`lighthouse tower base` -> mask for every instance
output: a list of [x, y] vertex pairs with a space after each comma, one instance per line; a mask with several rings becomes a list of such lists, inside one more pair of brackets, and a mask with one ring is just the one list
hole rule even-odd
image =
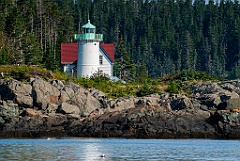
[[94, 73], [98, 72], [99, 68], [99, 42], [91, 41], [82, 41], [78, 42], [78, 54], [77, 71], [77, 76], [80, 77], [91, 77]]

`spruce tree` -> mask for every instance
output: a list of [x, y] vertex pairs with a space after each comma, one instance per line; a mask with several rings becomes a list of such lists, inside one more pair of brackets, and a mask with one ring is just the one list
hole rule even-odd
[[118, 68], [119, 73], [118, 74], [119, 78], [127, 81], [128, 80], [132, 80], [134, 79], [136, 74], [135, 71], [136, 71], [135, 67], [130, 58], [126, 50], [124, 41], [123, 41], [121, 37], [120, 36], [119, 41], [116, 51], [116, 65]]

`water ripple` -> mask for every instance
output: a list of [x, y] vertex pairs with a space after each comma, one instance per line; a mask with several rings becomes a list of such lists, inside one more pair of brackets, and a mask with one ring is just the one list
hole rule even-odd
[[[84, 138], [66, 138], [64, 139], [52, 139], [48, 140], [44, 139], [0, 139], [0, 160], [3, 161], [15, 160], [34, 161], [86, 161], [137, 161], [141, 160], [162, 161], [168, 160], [171, 161], [175, 160], [188, 161], [237, 161], [240, 157], [240, 140], [223, 140], [201, 139], [106, 139]], [[107, 155], [105, 157], [101, 157], [102, 153]]]

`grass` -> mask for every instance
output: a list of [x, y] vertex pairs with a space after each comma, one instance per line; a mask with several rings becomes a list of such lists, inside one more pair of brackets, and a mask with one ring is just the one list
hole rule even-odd
[[4, 77], [0, 76], [1, 79], [16, 79], [21, 81], [26, 82], [29, 78], [38, 76], [46, 80], [56, 79], [58, 80], [62, 80], [63, 82], [68, 81], [78, 84], [86, 88], [86, 89], [93, 88], [97, 89], [103, 92], [107, 97], [112, 98], [126, 97], [131, 96], [135, 96], [139, 97], [155, 93], [161, 94], [167, 92], [171, 93], [186, 94], [190, 95], [192, 93], [186, 88], [190, 85], [207, 80], [216, 81], [217, 79], [203, 72], [185, 71], [181, 73], [170, 74], [158, 79], [147, 79], [143, 82], [134, 82], [123, 84], [120, 82], [113, 82], [105, 77], [98, 76], [93, 78], [75, 78], [66, 76], [63, 72], [53, 72], [43, 68], [35, 66], [15, 66], [5, 65], [0, 67], [0, 73], [4, 73]]

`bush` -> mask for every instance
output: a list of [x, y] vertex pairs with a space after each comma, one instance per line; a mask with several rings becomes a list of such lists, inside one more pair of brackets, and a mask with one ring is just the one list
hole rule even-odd
[[146, 82], [145, 81], [144, 86], [143, 84], [137, 92], [136, 91], [136, 96], [140, 97], [155, 93], [159, 93], [160, 92], [158, 88], [156, 86], [150, 85]]
[[15, 77], [20, 80], [26, 79], [30, 77], [29, 70], [30, 69], [26, 66], [14, 66], [11, 71], [11, 72], [14, 76]]
[[172, 93], [174, 93], [179, 94], [180, 92], [179, 93], [179, 88], [176, 82], [175, 81], [171, 81], [170, 85], [168, 87], [167, 92]]

